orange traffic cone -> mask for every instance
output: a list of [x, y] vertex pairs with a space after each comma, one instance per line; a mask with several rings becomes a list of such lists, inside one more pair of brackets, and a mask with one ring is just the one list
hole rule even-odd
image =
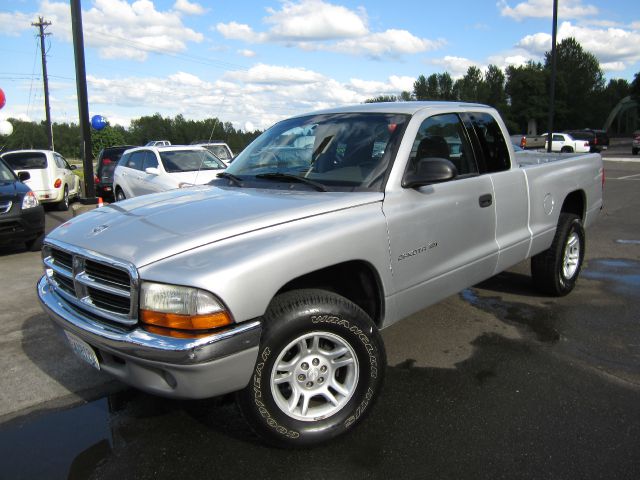
[[97, 208], [103, 207], [103, 201], [102, 197], [98, 197], [98, 201]]

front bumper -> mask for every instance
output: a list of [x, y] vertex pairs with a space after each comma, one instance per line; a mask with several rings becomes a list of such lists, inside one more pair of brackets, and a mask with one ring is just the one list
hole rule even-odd
[[261, 331], [261, 321], [245, 322], [229, 329], [196, 339], [175, 338], [154, 334], [139, 328], [129, 329], [97, 321], [61, 299], [43, 276], [37, 286], [38, 296], [45, 311], [58, 327], [80, 338], [95, 350], [101, 369], [128, 384], [145, 391], [167, 397], [197, 399], [220, 395], [244, 388], [249, 382], [257, 357]]
[[35, 239], [45, 231], [45, 216], [43, 207], [39, 205], [30, 209], [22, 210], [17, 202], [8, 213], [0, 215], [0, 244], [16, 244]]

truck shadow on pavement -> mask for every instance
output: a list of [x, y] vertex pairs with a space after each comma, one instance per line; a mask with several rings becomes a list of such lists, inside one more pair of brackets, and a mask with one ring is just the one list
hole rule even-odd
[[[551, 353], [537, 340], [511, 340], [492, 333], [476, 338], [474, 355], [450, 369], [412, 367], [411, 358], [399, 366], [387, 368], [383, 393], [365, 421], [347, 435], [317, 448], [298, 450], [275, 449], [264, 445], [250, 430], [235, 407], [232, 396], [200, 401], [171, 401], [129, 389], [81, 407], [38, 418], [28, 426], [18, 420], [0, 428], [0, 447], [4, 451], [3, 474], [21, 473], [26, 478], [90, 478], [111, 479], [134, 478], [289, 478], [304, 472], [304, 479], [351, 478], [455, 478], [459, 479], [528, 478], [636, 478], [640, 470], [636, 439], [640, 437], [640, 392], [584, 370]], [[21, 443], [20, 434], [31, 429], [30, 441]], [[65, 445], [66, 458], [62, 458], [57, 445]], [[38, 452], [38, 461], [29, 461], [30, 452]]]

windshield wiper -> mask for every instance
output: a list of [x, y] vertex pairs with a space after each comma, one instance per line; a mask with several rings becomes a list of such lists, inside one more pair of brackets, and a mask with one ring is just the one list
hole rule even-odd
[[260, 174], [256, 175], [256, 178], [260, 178], [278, 180], [291, 180], [307, 184], [317, 190], [317, 191], [326, 192], [327, 188], [322, 184], [307, 178], [296, 175], [276, 172], [268, 173]]
[[216, 175], [217, 178], [222, 178], [230, 180], [233, 184], [239, 187], [243, 187], [243, 183], [241, 178], [237, 176], [227, 172], [221, 172]]

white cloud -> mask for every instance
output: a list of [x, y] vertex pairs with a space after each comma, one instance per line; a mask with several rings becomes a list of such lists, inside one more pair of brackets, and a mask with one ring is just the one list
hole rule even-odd
[[[130, 119], [159, 112], [164, 115], [174, 116], [180, 113], [195, 119], [216, 116], [232, 123], [237, 128], [244, 128], [249, 130], [264, 129], [276, 122], [292, 115], [349, 103], [360, 103], [367, 99], [383, 94], [399, 95], [403, 90], [411, 90], [415, 79], [411, 77], [392, 76], [386, 81], [370, 81], [354, 78], [344, 83], [307, 69], [260, 64], [247, 71], [227, 72], [222, 79], [210, 83], [197, 76], [183, 72], [177, 72], [167, 77], [129, 78], [118, 78], [108, 79], [88, 75], [89, 102], [92, 107], [109, 118], [113, 124], [128, 124]], [[109, 106], [109, 111], [102, 110], [101, 106]], [[171, 98], [171, 103], [167, 103], [166, 98]], [[124, 112], [131, 111], [129, 117]]]
[[474, 66], [484, 71], [485, 67], [472, 60], [466, 58], [453, 56], [445, 56], [444, 58], [432, 60], [431, 63], [443, 67], [443, 71], [449, 72], [449, 73], [453, 79], [457, 79], [463, 77], [466, 73], [469, 67]]
[[[640, 30], [627, 30], [620, 28], [594, 28], [574, 25], [570, 22], [562, 22], [558, 30], [558, 41], [571, 37], [575, 38], [585, 50], [596, 55], [603, 69], [620, 71], [625, 69], [634, 63], [640, 61], [640, 50], [638, 46], [640, 42]], [[538, 33], [524, 37], [516, 45], [533, 55], [540, 57], [551, 48], [551, 36], [546, 33]]]
[[359, 37], [367, 34], [366, 18], [342, 6], [330, 4], [320, 0], [302, 0], [297, 3], [286, 1], [279, 12], [271, 8], [267, 9], [270, 16], [265, 19], [265, 23], [272, 25], [270, 36], [275, 39], [288, 40], [322, 40], [339, 39], [351, 37]]
[[[497, 5], [500, 10], [501, 15], [513, 18], [518, 21], [528, 18], [551, 18], [553, 15], [553, 0], [529, 0], [519, 3], [512, 8], [506, 0], [499, 0]], [[598, 8], [592, 5], [584, 5], [581, 0], [562, 0], [558, 5], [558, 17], [562, 19], [575, 19], [598, 14]]]
[[36, 16], [32, 15], [29, 15], [19, 12], [10, 13], [6, 12], [0, 12], [0, 25], [2, 25], [2, 34], [12, 36], [19, 36], [23, 31], [32, 29], [30, 23], [36, 20]]
[[194, 2], [190, 2], [189, 0], [177, 0], [175, 3], [173, 8], [177, 11], [190, 15], [200, 15], [206, 12], [205, 8], [199, 4]]
[[237, 51], [238, 54], [246, 58], [252, 58], [256, 56], [256, 52], [248, 49], [242, 49]]
[[[145, 60], [150, 52], [178, 53], [187, 49], [187, 42], [201, 42], [204, 38], [202, 34], [184, 26], [181, 19], [181, 13], [177, 11], [162, 12], [155, 9], [154, 3], [148, 0], [137, 0], [131, 3], [123, 0], [95, 0], [92, 7], [82, 13], [84, 40], [86, 45], [97, 48], [102, 58], [121, 58], [139, 60]], [[56, 35], [70, 42], [72, 41], [70, 10], [68, 3], [44, 0], [40, 4], [39, 12], [31, 15], [16, 13], [12, 14], [0, 13], [0, 25], [3, 25], [4, 33], [15, 33], [32, 28], [30, 24], [39, 14], [56, 25]], [[198, 5], [187, 2], [193, 9]], [[24, 25], [20, 30], [16, 25]], [[178, 0], [177, 5], [185, 2]]]
[[216, 29], [224, 38], [252, 43], [276, 42], [309, 51], [314, 50], [322, 50], [357, 55], [368, 55], [373, 57], [394, 56], [419, 53], [436, 49], [443, 45], [445, 41], [420, 38], [405, 30], [391, 29], [381, 32], [371, 32], [368, 26], [366, 11], [362, 7], [357, 11], [350, 10], [345, 7], [328, 3], [321, 0], [299, 0], [298, 2], [284, 1], [281, 10], [267, 9], [269, 15], [263, 20], [269, 27], [267, 31], [257, 32], [249, 25], [236, 22], [220, 23], [216, 24]]

